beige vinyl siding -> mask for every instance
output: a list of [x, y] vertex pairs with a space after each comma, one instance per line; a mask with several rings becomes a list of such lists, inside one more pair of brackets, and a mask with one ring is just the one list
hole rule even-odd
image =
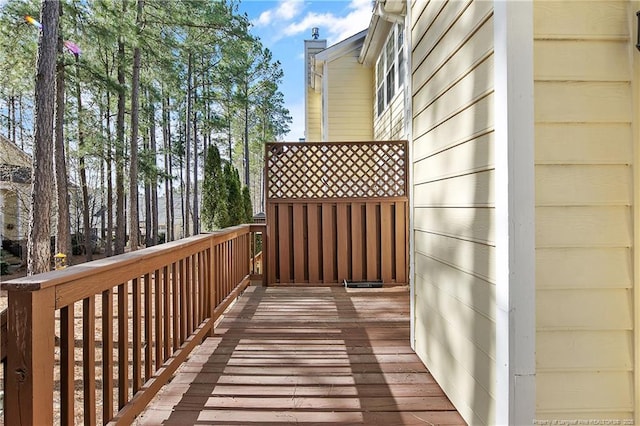
[[632, 141], [631, 54], [628, 24], [629, 5], [626, 1], [535, 1], [534, 6], [534, 34], [536, 205], [536, 419], [633, 419], [633, 303], [632, 292], [634, 277], [632, 255], [633, 235], [632, 202], [633, 198]]
[[[21, 203], [24, 201], [24, 198], [18, 197], [18, 193], [13, 189], [6, 189], [2, 188], [0, 191], [0, 201], [4, 201], [4, 205], [0, 205], [3, 209], [2, 216], [3, 220], [2, 224], [4, 228], [2, 232], [3, 237], [10, 240], [19, 240], [25, 236], [20, 235], [20, 229], [19, 225], [24, 222], [24, 213], [21, 215], [19, 211]], [[13, 226], [6, 227], [11, 224]], [[27, 194], [20, 194], [23, 196]]]
[[374, 140], [402, 140], [406, 139], [405, 128], [405, 117], [404, 88], [398, 89], [390, 105], [387, 106], [382, 114], [378, 116], [375, 107], [373, 112], [374, 118]]
[[357, 60], [359, 51], [355, 50], [328, 63], [326, 80], [328, 85], [328, 141], [355, 141], [372, 140], [373, 136], [372, 131], [373, 124], [372, 119], [372, 111], [373, 99], [371, 90], [373, 75], [372, 70], [359, 64]]
[[495, 341], [495, 267], [493, 119], [493, 3], [486, 1], [414, 1], [411, 13], [412, 66], [413, 154], [415, 265], [415, 340], [416, 351], [464, 418], [471, 424], [495, 424]]
[[317, 142], [322, 141], [321, 136], [321, 100], [322, 102], [321, 94], [316, 92], [313, 88], [307, 87], [306, 102], [306, 112], [305, 135], [306, 141], [313, 142]]

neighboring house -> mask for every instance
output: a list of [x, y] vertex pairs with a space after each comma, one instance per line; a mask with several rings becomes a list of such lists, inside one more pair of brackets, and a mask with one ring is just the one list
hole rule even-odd
[[[640, 173], [640, 53], [636, 48], [638, 1], [377, 1], [359, 59], [371, 73], [371, 107], [363, 110], [374, 118], [372, 132], [376, 139], [407, 138], [411, 147], [411, 200], [412, 338], [416, 351], [469, 424], [551, 424], [552, 420], [582, 421], [586, 424], [640, 424], [640, 255], [636, 248], [640, 242]], [[323, 91], [319, 103], [331, 106], [331, 91]], [[331, 136], [331, 108], [323, 113]], [[406, 76], [398, 77], [402, 63], [406, 63]], [[387, 46], [393, 38], [395, 57]]]
[[31, 180], [31, 157], [11, 141], [0, 135], [0, 233], [2, 239], [17, 240], [26, 238], [29, 203], [29, 196]]
[[326, 49], [326, 40], [305, 40], [305, 55], [307, 62], [305, 69], [307, 85], [306, 92], [306, 121], [305, 138], [307, 142], [328, 141], [351, 141], [372, 140], [372, 110], [373, 100], [371, 89], [373, 83], [371, 70], [360, 65], [358, 59], [366, 34], [366, 30]]

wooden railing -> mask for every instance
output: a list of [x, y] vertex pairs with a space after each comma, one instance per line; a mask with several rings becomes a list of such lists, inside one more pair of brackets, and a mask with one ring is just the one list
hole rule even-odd
[[0, 355], [6, 356], [5, 395], [5, 425], [76, 424], [130, 424], [198, 344], [213, 331], [215, 321], [257, 275], [254, 266], [257, 253], [253, 253], [252, 234], [264, 233], [264, 225], [242, 225], [210, 234], [204, 234], [122, 255], [3, 283], [2, 288], [8, 291], [6, 346], [0, 344]]

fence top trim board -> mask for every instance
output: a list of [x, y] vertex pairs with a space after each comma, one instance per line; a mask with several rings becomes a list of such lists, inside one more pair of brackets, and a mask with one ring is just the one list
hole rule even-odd
[[[243, 233], [260, 232], [265, 228], [265, 224], [254, 224], [250, 225], [240, 225], [211, 233], [198, 235], [186, 238], [120, 255], [71, 266], [63, 270], [58, 270], [11, 280], [0, 284], [1, 290], [16, 291], [35, 291], [61, 285], [72, 285], [76, 282], [99, 274], [103, 276], [117, 270], [121, 271], [127, 267], [131, 267], [129, 275], [133, 277], [139, 276], [152, 270], [164, 267], [165, 263], [162, 258], [169, 253], [178, 260], [195, 253], [211, 245], [216, 245], [234, 238]], [[122, 276], [115, 276], [113, 281], [125, 280]], [[113, 284], [105, 282], [103, 287], [108, 288]], [[176, 257], [176, 252], [182, 252], [180, 257]]]
[[266, 199], [270, 200], [369, 199], [407, 197], [408, 164], [407, 157], [408, 145], [406, 141], [368, 141], [366, 142], [333, 142], [329, 143], [299, 142], [279, 142], [266, 144]]

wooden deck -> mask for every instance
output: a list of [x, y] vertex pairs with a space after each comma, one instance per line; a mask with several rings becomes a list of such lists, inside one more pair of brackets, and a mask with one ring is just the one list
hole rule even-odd
[[251, 286], [215, 328], [215, 337], [209, 337], [181, 368], [175, 377], [155, 399], [137, 421], [139, 425], [233, 424], [238, 425], [336, 424], [399, 425], [466, 424], [409, 346], [409, 295], [406, 287], [379, 289], [345, 289], [341, 287], [259, 287]]

